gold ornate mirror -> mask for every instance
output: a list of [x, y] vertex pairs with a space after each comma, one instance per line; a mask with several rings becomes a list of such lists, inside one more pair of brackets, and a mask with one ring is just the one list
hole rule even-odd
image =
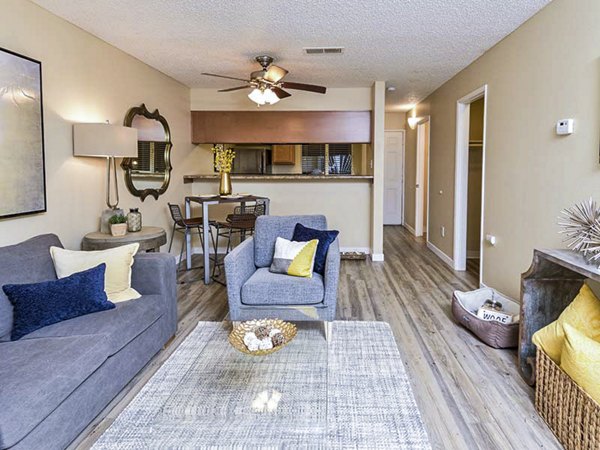
[[140, 197], [142, 201], [148, 196], [152, 196], [156, 199], [167, 191], [170, 179], [170, 173], [172, 169], [170, 161], [170, 153], [172, 146], [169, 126], [165, 118], [156, 110], [151, 114], [143, 103], [140, 107], [132, 107], [125, 116], [124, 125], [138, 130], [138, 158], [124, 158], [121, 166], [125, 172], [125, 181], [130, 192], [134, 195]]

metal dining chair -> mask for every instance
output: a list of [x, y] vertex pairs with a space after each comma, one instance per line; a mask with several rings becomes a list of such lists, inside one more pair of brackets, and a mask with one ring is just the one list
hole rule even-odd
[[[168, 203], [170, 214], [173, 221], [173, 226], [172, 233], [169, 245], [169, 251], [170, 253], [176, 232], [182, 233], [183, 235], [179, 258], [178, 269], [179, 270], [179, 266], [183, 260], [184, 247], [187, 253], [186, 243], [188, 235], [190, 235], [195, 229], [198, 234], [203, 248], [204, 246], [203, 219], [202, 217], [194, 217], [186, 219], [183, 215], [180, 206], [177, 204]], [[211, 229], [209, 227], [209, 232], [214, 248], [216, 249], [215, 240]], [[209, 225], [216, 226], [216, 222], [212, 221], [209, 221]], [[189, 270], [202, 268], [204, 266], [199, 266], [197, 267], [191, 267]]]
[[[253, 235], [257, 216], [265, 215], [266, 206], [264, 201], [258, 200], [253, 204], [236, 206], [233, 213], [228, 215], [225, 221], [217, 221], [215, 225], [216, 231], [216, 238], [214, 242], [215, 248], [215, 252], [213, 262], [212, 277], [214, 281], [225, 284], [217, 278], [216, 272], [219, 271], [219, 277], [225, 256], [232, 250], [232, 236], [239, 235], [241, 243], [248, 236]], [[225, 238], [227, 244], [225, 252], [220, 258], [218, 254], [219, 237]]]

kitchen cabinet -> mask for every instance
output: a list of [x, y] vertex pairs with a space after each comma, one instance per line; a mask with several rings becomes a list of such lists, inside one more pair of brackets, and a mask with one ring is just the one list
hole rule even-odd
[[295, 165], [295, 145], [272, 145], [272, 164], [285, 165]]
[[268, 143], [289, 144], [316, 143], [326, 144], [331, 143], [371, 143], [371, 111], [264, 111], [261, 107], [261, 111], [192, 111], [192, 143], [197, 144], [231, 143], [244, 144]]

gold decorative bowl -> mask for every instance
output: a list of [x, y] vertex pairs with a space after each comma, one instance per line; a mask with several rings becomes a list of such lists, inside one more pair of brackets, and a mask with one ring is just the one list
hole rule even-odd
[[[229, 342], [234, 348], [243, 353], [254, 356], [264, 356], [276, 352], [288, 344], [297, 334], [297, 329], [294, 324], [277, 319], [260, 319], [243, 322], [233, 328], [232, 332], [229, 335]], [[270, 349], [250, 351], [244, 342], [244, 336], [249, 332], [253, 332], [259, 326], [265, 326], [268, 328], [276, 328], [280, 330], [285, 339], [283, 344], [274, 347]]]

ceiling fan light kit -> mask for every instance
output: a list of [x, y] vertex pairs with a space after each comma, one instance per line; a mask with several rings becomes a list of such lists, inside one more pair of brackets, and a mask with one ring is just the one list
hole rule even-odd
[[251, 100], [259, 105], [269, 104], [273, 104], [277, 103], [280, 99], [271, 89], [267, 88], [261, 90], [260, 88], [254, 88], [252, 92], [248, 96]]
[[203, 75], [242, 81], [246, 83], [245, 85], [224, 89], [218, 90], [218, 92], [229, 92], [249, 88], [253, 89], [247, 97], [259, 106], [267, 104], [271, 105], [276, 103], [282, 99], [292, 95], [282, 88], [300, 90], [322, 94], [326, 94], [326, 87], [301, 83], [289, 82], [282, 81], [285, 76], [289, 73], [286, 69], [273, 64], [273, 58], [266, 55], [260, 55], [254, 59], [261, 65], [262, 70], [252, 72], [249, 79], [240, 78], [210, 73], [202, 73]]

